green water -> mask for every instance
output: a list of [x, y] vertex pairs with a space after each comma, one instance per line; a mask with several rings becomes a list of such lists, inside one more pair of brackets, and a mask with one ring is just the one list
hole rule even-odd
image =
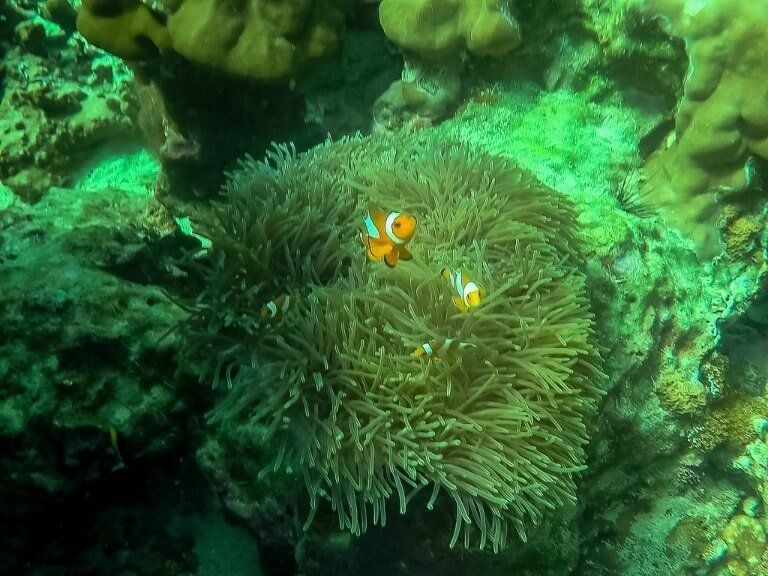
[[765, 576], [768, 572], [768, 404], [765, 188], [768, 130], [766, 65], [768, 6], [746, 0], [247, 0], [5, 0], [0, 12], [0, 575], [291, 576], [517, 574], [524, 576]]

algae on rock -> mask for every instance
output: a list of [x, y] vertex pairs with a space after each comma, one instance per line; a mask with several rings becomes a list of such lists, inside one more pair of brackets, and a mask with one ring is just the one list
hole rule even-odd
[[4, 87], [0, 102], [0, 180], [24, 200], [35, 201], [41, 198], [51, 186], [69, 185], [73, 171], [107, 140], [114, 145], [137, 140], [137, 136], [131, 118], [131, 101], [128, 90], [131, 76], [119, 60], [86, 50], [82, 40], [35, 13], [26, 22], [40, 26], [45, 33], [41, 51], [33, 52], [25, 48], [20, 41], [4, 55]]
[[[175, 279], [165, 267], [164, 257], [182, 248], [170, 236], [171, 229], [148, 190], [133, 194], [104, 185], [87, 190], [54, 188], [32, 206], [15, 197], [9, 202], [0, 202], [0, 372], [0, 445], [7, 456], [0, 463], [0, 535], [6, 544], [0, 558], [0, 571], [9, 574], [54, 572], [75, 573], [88, 566], [97, 573], [132, 572], [153, 575], [190, 573], [192, 566], [186, 532], [169, 530], [179, 502], [177, 480], [184, 477], [186, 496], [192, 495], [199, 473], [184, 462], [194, 462], [187, 445], [187, 419], [203, 401], [199, 387], [183, 387], [184, 376], [174, 379], [177, 345], [161, 338], [185, 313], [168, 301], [157, 284], [174, 285]], [[108, 551], [130, 545], [131, 555], [116, 555]], [[176, 462], [174, 480], [167, 473], [167, 461]]]

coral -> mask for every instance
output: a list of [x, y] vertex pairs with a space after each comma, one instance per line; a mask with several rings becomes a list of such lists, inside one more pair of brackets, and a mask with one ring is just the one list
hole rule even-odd
[[742, 447], [741, 454], [733, 459], [732, 465], [734, 469], [742, 471], [750, 480], [754, 488], [755, 493], [759, 495], [764, 505], [768, 500], [768, 442], [766, 442], [766, 433], [768, 429], [768, 421], [765, 417], [766, 411], [762, 411], [752, 415], [752, 428], [748, 444]]
[[202, 66], [236, 76], [261, 81], [285, 80], [291, 78], [307, 60], [322, 58], [336, 49], [349, 0], [302, 0], [290, 3], [260, 0], [218, 2], [214, 0], [185, 0], [163, 3], [168, 14], [152, 9], [138, 0], [85, 0], [78, 14], [78, 28], [89, 41], [120, 57], [127, 59], [144, 59], [160, 52], [173, 51]]
[[754, 173], [750, 158], [768, 159], [768, 113], [762, 103], [768, 95], [768, 77], [764, 72], [764, 54], [768, 46], [764, 31], [768, 22], [768, 7], [745, 0], [711, 0], [691, 6], [682, 0], [659, 0], [647, 3], [649, 13], [662, 13], [669, 23], [671, 33], [685, 39], [690, 59], [690, 72], [686, 80], [684, 94], [677, 111], [674, 137], [647, 162], [646, 171], [649, 178], [647, 189], [652, 198], [674, 215], [676, 225], [695, 240], [702, 257], [719, 253], [716, 222], [720, 205], [743, 201], [750, 188]]
[[[386, 40], [380, 30], [350, 30], [341, 44], [339, 39], [350, 0], [305, 0], [293, 1], [257, 0], [202, 3], [196, 0], [185, 2], [146, 3], [164, 25], [173, 45], [157, 58], [158, 49], [149, 42], [148, 58], [126, 63], [137, 74], [133, 89], [138, 108], [138, 125], [150, 149], [161, 157], [163, 171], [157, 183], [158, 197], [176, 214], [192, 214], [200, 200], [215, 196], [233, 159], [248, 153], [262, 154], [274, 140], [292, 139], [304, 146], [322, 141], [328, 134], [336, 136], [368, 129], [370, 105], [399, 73], [399, 57], [386, 49]], [[188, 143], [186, 152], [180, 155], [168, 149], [178, 150], [180, 141]], [[326, 58], [339, 45], [341, 49], [334, 59]]]
[[751, 253], [754, 249], [760, 245], [760, 237], [763, 231], [764, 225], [762, 221], [757, 217], [753, 215], [746, 215], [738, 218], [729, 223], [724, 232], [725, 238], [725, 250], [728, 255], [733, 258], [739, 258]]
[[766, 535], [760, 520], [745, 514], [737, 514], [730, 521], [722, 533], [722, 538], [728, 547], [725, 560], [731, 574], [758, 575], [753, 569], [760, 563], [765, 551]]
[[731, 451], [740, 452], [755, 438], [754, 424], [755, 418], [768, 418], [768, 400], [761, 397], [755, 397], [742, 394], [736, 394], [726, 399], [714, 404], [708, 413], [703, 425], [692, 438], [692, 445], [697, 449], [704, 452], [708, 452], [720, 446], [727, 446]]
[[657, 385], [656, 391], [660, 398], [662, 405], [669, 410], [677, 414], [686, 415], [692, 415], [699, 411], [702, 407], [706, 405], [706, 391], [700, 382], [686, 378], [680, 374], [674, 373], [663, 378]]
[[618, 93], [646, 110], [665, 111], [676, 102], [685, 69], [685, 53], [681, 41], [669, 37], [653, 19], [643, 12], [643, 3], [635, 0], [549, 0], [545, 2], [518, 2], [516, 14], [522, 25], [527, 40], [515, 53], [514, 75], [519, 78], [521, 70], [528, 69], [540, 76], [546, 90], [568, 89], [578, 91], [596, 101], [609, 98]]
[[46, 0], [41, 9], [41, 14], [48, 20], [54, 22], [67, 32], [72, 34], [76, 29], [76, 25], [77, 13], [70, 0]]
[[93, 44], [121, 58], [128, 59], [141, 59], [171, 48], [171, 39], [161, 18], [140, 0], [84, 0], [77, 15], [77, 27], [80, 33]]
[[499, 57], [505, 55], [518, 46], [522, 40], [519, 26], [511, 14], [511, 3], [506, 0], [382, 0], [379, 11], [381, 24], [387, 37], [400, 48], [416, 53], [433, 60], [442, 60], [455, 57], [459, 51], [464, 50], [474, 55]]
[[461, 98], [461, 77], [459, 69], [446, 64], [433, 63], [417, 58], [405, 56], [402, 76], [402, 80], [393, 84], [393, 89], [399, 88], [404, 105], [418, 115], [427, 118], [442, 118], [450, 112], [453, 104]]
[[278, 80], [290, 78], [306, 60], [322, 58], [337, 48], [348, 0], [303, 0], [299, 2], [285, 3], [266, 0], [244, 3], [233, 2], [231, 6], [223, 6], [215, 0], [184, 0], [179, 8], [168, 20], [168, 29], [172, 37], [175, 50], [192, 61], [236, 75], [258, 80]]
[[[580, 258], [574, 239], [575, 218], [569, 202], [506, 161], [431, 141], [400, 141], [395, 154], [390, 140], [354, 140], [320, 147], [299, 158], [285, 150], [264, 164], [247, 161], [230, 177], [226, 201], [217, 207], [215, 219], [198, 227], [214, 246], [207, 259], [206, 289], [193, 307], [198, 311], [182, 329], [189, 343], [190, 356], [209, 356], [216, 380], [226, 380], [232, 388], [209, 418], [216, 427], [239, 430], [238, 437], [270, 437], [275, 453], [250, 456], [272, 469], [297, 472], [304, 478], [312, 517], [324, 501], [332, 503], [341, 527], [359, 535], [371, 524], [384, 524], [390, 499], [395, 499], [402, 514], [422, 489], [429, 509], [445, 507], [443, 492], [456, 508], [451, 544], [503, 547], [510, 528], [523, 540], [549, 509], [574, 499], [573, 475], [583, 469], [588, 417], [593, 411], [600, 376], [591, 316], [577, 264]], [[413, 260], [392, 269], [368, 264], [355, 236], [369, 201], [417, 215], [419, 222]], [[439, 271], [446, 265], [465, 267], [487, 284], [487, 303], [467, 315], [456, 314]], [[418, 344], [442, 336], [452, 336], [477, 347], [444, 362], [420, 362], [409, 354]], [[257, 313], [263, 303], [284, 292], [296, 296], [296, 307], [279, 322], [266, 324]], [[243, 451], [231, 448], [237, 455], [237, 468], [245, 467]]]
[[511, 1], [504, 0], [382, 0], [379, 10], [381, 24], [388, 39], [404, 51], [405, 63], [401, 81], [394, 83], [379, 106], [405, 110], [431, 120], [439, 120], [452, 111], [460, 100], [462, 93], [462, 77], [466, 55], [501, 57], [506, 55], [521, 43], [520, 27], [511, 14]]

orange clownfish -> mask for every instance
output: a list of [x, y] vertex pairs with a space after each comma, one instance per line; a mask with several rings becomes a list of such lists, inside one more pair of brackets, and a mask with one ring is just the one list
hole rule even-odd
[[417, 347], [411, 355], [418, 358], [425, 358], [431, 361], [435, 361], [452, 355], [468, 347], [475, 347], [473, 344], [460, 342], [452, 337], [445, 339], [440, 339], [426, 342]]
[[369, 208], [364, 220], [364, 228], [359, 237], [367, 249], [367, 255], [370, 260], [384, 260], [388, 267], [393, 267], [401, 260], [409, 260], [413, 257], [405, 247], [412, 237], [416, 226], [416, 220], [413, 216], [402, 214], [398, 212], [385, 212], [377, 208]]
[[261, 314], [265, 319], [274, 320], [280, 319], [285, 312], [293, 305], [293, 300], [290, 295], [284, 294], [272, 300], [271, 300], [264, 305], [261, 310]]
[[485, 293], [483, 286], [472, 280], [460, 270], [456, 270], [448, 268], [443, 268], [440, 274], [450, 283], [453, 294], [452, 300], [460, 312], [464, 312], [472, 308], [479, 306]]

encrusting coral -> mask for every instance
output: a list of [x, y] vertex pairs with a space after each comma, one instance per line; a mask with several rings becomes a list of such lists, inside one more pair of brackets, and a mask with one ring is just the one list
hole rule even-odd
[[277, 2], [273, 0], [231, 0], [224, 2], [209, 0], [184, 0], [159, 2], [155, 11], [138, 0], [85, 0], [78, 16], [78, 28], [89, 41], [125, 59], [142, 59], [158, 52], [176, 52], [194, 63], [235, 76], [262, 81], [275, 81], [289, 79], [306, 60], [323, 57], [336, 49], [349, 0], [303, 0], [288, 2]]
[[[196, 265], [204, 270], [205, 286], [183, 328], [190, 357], [209, 357], [215, 381], [226, 380], [231, 388], [208, 418], [213, 426], [247, 436], [272, 439], [273, 455], [232, 453], [232, 466], [243, 471], [245, 460], [269, 461], [268, 470], [294, 471], [305, 479], [311, 518], [325, 500], [336, 510], [341, 527], [359, 535], [371, 524], [385, 524], [390, 498], [398, 501], [401, 514], [420, 490], [428, 509], [444, 505], [440, 493], [448, 494], [456, 509], [451, 544], [503, 547], [511, 527], [522, 540], [548, 509], [575, 498], [574, 475], [583, 469], [589, 417], [593, 411], [602, 374], [574, 236], [575, 216], [570, 202], [506, 160], [475, 153], [465, 147], [419, 141], [407, 142], [354, 139], [318, 147], [300, 157], [283, 148], [263, 164], [248, 159], [230, 177], [225, 199], [199, 231], [213, 242], [209, 254]], [[415, 258], [391, 268], [368, 260], [356, 237], [369, 202], [417, 216], [417, 234], [409, 246]], [[440, 269], [459, 266], [486, 285], [484, 304], [466, 313], [457, 312]], [[438, 361], [421, 361], [410, 353], [423, 342], [451, 337], [472, 346]], [[286, 292], [297, 302], [279, 321], [267, 321], [258, 313], [264, 303]]]
[[768, 45], [765, 29], [768, 24], [768, 6], [746, 0], [710, 0], [693, 4], [679, 0], [654, 0], [646, 8], [650, 13], [662, 15], [669, 24], [671, 33], [685, 40], [690, 60], [690, 71], [685, 83], [685, 91], [677, 112], [674, 140], [650, 159], [646, 169], [649, 180], [647, 188], [654, 201], [668, 208], [677, 216], [676, 224], [695, 239], [702, 254], [709, 256], [718, 253], [716, 220], [719, 214], [718, 205], [738, 201], [749, 188], [754, 171], [749, 158], [768, 159], [768, 109], [764, 104], [768, 91], [765, 56]]
[[700, 382], [688, 379], [683, 375], [675, 373], [667, 376], [657, 384], [656, 390], [662, 404], [667, 409], [677, 414], [686, 415], [690, 415], [694, 414], [706, 405], [706, 392], [703, 386]]

